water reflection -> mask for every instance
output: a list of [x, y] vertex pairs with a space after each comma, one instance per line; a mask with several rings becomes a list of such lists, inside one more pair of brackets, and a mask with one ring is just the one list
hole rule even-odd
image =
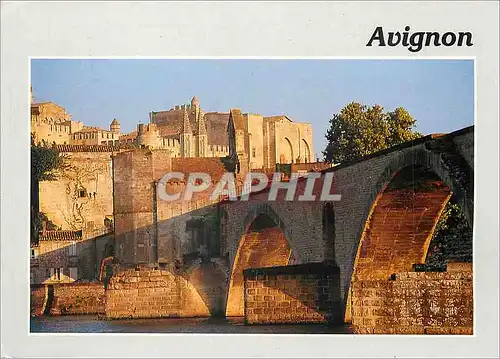
[[245, 333], [268, 334], [323, 334], [327, 333], [338, 334], [352, 333], [349, 326], [329, 326], [325, 324], [293, 325], [279, 325], [245, 326], [242, 318], [174, 318], [152, 319], [108, 320], [104, 320], [92, 315], [83, 315], [81, 316], [43, 316], [30, 319], [30, 327], [31, 333], [152, 333]]

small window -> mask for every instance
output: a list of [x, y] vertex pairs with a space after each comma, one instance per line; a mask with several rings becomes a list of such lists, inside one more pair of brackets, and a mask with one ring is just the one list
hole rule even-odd
[[32, 248], [31, 250], [30, 248], [30, 258], [32, 258], [32, 259], [37, 257], [37, 253], [36, 249]]
[[76, 267], [70, 267], [69, 270], [69, 277], [74, 280], [78, 280], [78, 268]]
[[252, 157], [255, 158], [256, 156], [256, 147], [253, 147], [252, 150]]
[[74, 240], [68, 247], [68, 255], [71, 256], [76, 256], [77, 254], [76, 242]]
[[87, 192], [83, 189], [80, 189], [78, 192], [78, 196], [79, 198], [83, 198], [86, 197], [86, 193], [84, 192]]

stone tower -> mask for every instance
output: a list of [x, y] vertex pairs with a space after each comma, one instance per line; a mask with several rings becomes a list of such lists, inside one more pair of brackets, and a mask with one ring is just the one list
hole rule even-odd
[[145, 125], [143, 124], [138, 124], [137, 131], [137, 145], [144, 146], [154, 148], [159, 148], [161, 144], [161, 138], [158, 131], [156, 124], [150, 123]]
[[184, 107], [183, 114], [183, 125], [182, 132], [180, 135], [180, 144], [181, 148], [180, 151], [181, 157], [193, 157], [194, 153], [194, 149], [193, 136], [188, 114]]
[[208, 153], [208, 138], [205, 120], [204, 115], [200, 113], [199, 116], [197, 123], [198, 126], [197, 131], [198, 129], [198, 134], [197, 138], [198, 142], [198, 150], [197, 157], [207, 157]]
[[195, 113], [195, 118], [198, 119], [200, 115], [200, 104], [196, 96], [193, 96], [192, 100], [191, 101], [191, 108], [193, 108]]
[[247, 139], [245, 138], [248, 133], [247, 129], [245, 127], [245, 123], [240, 109], [231, 109], [227, 130], [229, 141], [229, 156], [236, 166], [236, 172], [245, 175], [249, 168], [249, 158], [247, 154]]
[[110, 125], [110, 131], [117, 134], [120, 134], [120, 125], [119, 121], [115, 118], [114, 118]]

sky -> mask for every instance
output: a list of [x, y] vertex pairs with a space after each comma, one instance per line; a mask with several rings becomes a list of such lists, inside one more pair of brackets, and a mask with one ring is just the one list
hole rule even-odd
[[139, 123], [148, 123], [148, 112], [166, 110], [176, 105], [188, 104], [195, 94], [203, 111], [229, 112], [230, 108], [240, 108], [245, 113], [256, 113], [266, 116], [285, 114], [295, 121], [311, 123], [313, 127], [315, 154], [320, 157], [326, 144], [325, 135], [331, 117], [353, 100], [368, 105], [378, 104], [389, 110], [404, 106], [417, 121], [417, 130], [423, 134], [448, 132], [472, 125], [474, 121], [474, 64], [472, 60], [423, 60], [417, 59], [399, 60], [329, 59], [323, 60], [234, 59], [230, 60], [206, 59], [33, 59], [31, 66], [31, 80], [35, 102], [52, 101], [64, 107], [74, 120], [81, 121], [86, 125], [107, 128], [114, 117], [119, 119], [123, 133], [133, 131]]

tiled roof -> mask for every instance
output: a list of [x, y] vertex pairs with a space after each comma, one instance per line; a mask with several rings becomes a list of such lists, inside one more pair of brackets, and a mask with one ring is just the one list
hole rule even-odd
[[207, 130], [208, 144], [213, 145], [229, 146], [227, 127], [229, 119], [229, 113], [211, 112], [210, 113], [206, 113], [204, 118]]
[[172, 172], [179, 172], [187, 174], [185, 175], [195, 172], [203, 172], [209, 174], [214, 181], [218, 181], [226, 171], [223, 164], [220, 159], [216, 157], [212, 157], [198, 158], [199, 157], [183, 158], [179, 157], [177, 158], [172, 158]]
[[63, 144], [55, 145], [55, 148], [60, 152], [116, 152], [122, 150], [132, 149], [137, 147], [137, 145], [133, 143], [120, 143], [117, 145], [65, 145]]
[[53, 230], [49, 231], [44, 231], [40, 232], [39, 240], [42, 241], [50, 241], [81, 240], [82, 238], [82, 231], [62, 230]]
[[226, 171], [223, 164], [219, 158], [172, 158], [172, 171], [177, 172], [184, 173], [185, 175], [183, 180], [178, 182], [182, 182], [186, 183], [190, 174], [194, 172], [201, 172], [209, 174], [212, 181], [212, 186], [205, 191], [197, 192], [194, 193], [192, 199], [195, 201], [204, 198], [208, 198], [211, 194], [215, 187], [215, 184], [219, 181]]
[[[167, 136], [176, 135], [182, 133], [184, 125], [184, 113], [185, 109], [179, 108], [181, 109], [173, 109], [166, 111], [157, 112], [153, 112], [153, 122], [157, 124], [159, 131], [161, 136]], [[196, 117], [195, 116], [194, 110], [190, 109], [188, 112], [186, 108], [189, 120], [189, 124], [192, 130], [194, 135], [197, 135]]]

